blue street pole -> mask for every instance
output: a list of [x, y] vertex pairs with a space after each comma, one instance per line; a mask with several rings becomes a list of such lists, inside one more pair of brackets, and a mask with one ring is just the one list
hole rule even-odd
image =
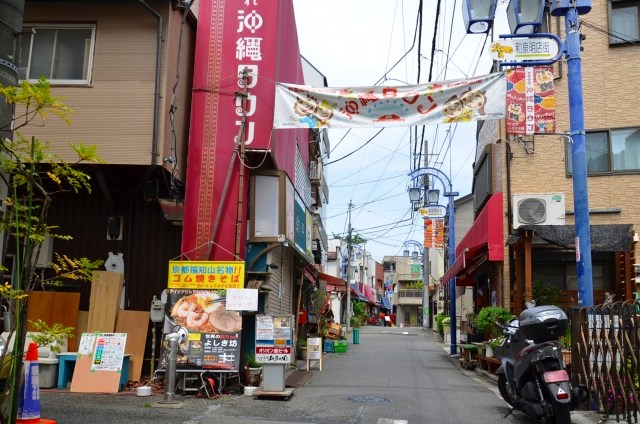
[[[409, 173], [409, 177], [413, 180], [425, 175], [431, 175], [440, 181], [444, 187], [450, 189], [442, 195], [448, 197], [449, 201], [447, 211], [449, 218], [449, 235], [448, 239], [449, 253], [449, 268], [455, 261], [455, 219], [454, 198], [460, 194], [457, 192], [453, 192], [451, 181], [447, 175], [437, 168], [427, 167], [423, 167]], [[450, 347], [450, 355], [457, 355], [457, 339], [456, 335], [457, 331], [456, 312], [456, 295], [455, 288], [456, 276], [449, 281], [449, 307], [451, 328]]]
[[[457, 325], [456, 318], [456, 293], [455, 289], [456, 285], [456, 278], [454, 275], [449, 282], [449, 291], [451, 332], [450, 355], [457, 355], [457, 344], [456, 329]], [[452, 190], [451, 183], [449, 183], [450, 187], [448, 195], [449, 199], [448, 207], [449, 221], [449, 267], [451, 267], [455, 261], [455, 221], [454, 196], [458, 193], [453, 193]]]
[[576, 262], [576, 270], [578, 289], [578, 305], [582, 307], [593, 306], [593, 295], [590, 223], [588, 199], [586, 148], [581, 54], [581, 35], [579, 31], [579, 14], [589, 13], [591, 6], [591, 0], [556, 0], [552, 5], [551, 14], [555, 16], [564, 16], [566, 37], [564, 43], [554, 34], [545, 33], [500, 35], [500, 38], [552, 38], [557, 42], [561, 50], [558, 56], [549, 60], [534, 60], [523, 62], [502, 62], [500, 66], [529, 66], [548, 65], [554, 63], [561, 58], [562, 54], [566, 56], [568, 68], [567, 78], [569, 105], [572, 169], [572, 178], [574, 194]]
[[579, 32], [578, 13], [576, 7], [568, 7], [565, 12], [565, 23], [566, 39], [565, 43], [568, 68], [568, 92], [569, 100], [570, 132], [573, 142], [571, 147], [572, 161], [572, 176], [574, 195], [575, 224], [576, 236], [576, 259], [578, 290], [578, 305], [584, 307], [593, 305], [592, 263], [591, 254], [590, 219], [589, 215], [586, 152], [581, 55], [581, 36]]

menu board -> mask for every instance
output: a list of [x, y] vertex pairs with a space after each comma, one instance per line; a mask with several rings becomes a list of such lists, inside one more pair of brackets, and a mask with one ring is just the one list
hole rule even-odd
[[92, 360], [91, 371], [121, 371], [124, 357], [127, 334], [125, 333], [103, 333], [97, 335], [95, 342], [95, 346]]
[[273, 316], [269, 315], [256, 315], [256, 346], [255, 355], [257, 361], [266, 364], [277, 364], [290, 363], [292, 360], [292, 343], [294, 320], [292, 315]]

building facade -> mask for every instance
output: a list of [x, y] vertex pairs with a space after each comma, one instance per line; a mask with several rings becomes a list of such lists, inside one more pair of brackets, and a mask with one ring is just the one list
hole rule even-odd
[[[559, 290], [558, 304], [564, 307], [578, 306], [576, 266], [571, 143], [569, 131], [568, 79], [566, 62], [560, 61], [553, 66], [556, 107], [556, 133], [547, 135], [519, 136], [506, 134], [504, 122], [484, 121], [478, 124], [474, 187], [474, 224], [457, 247], [456, 258], [465, 258], [464, 265], [454, 263], [445, 276], [456, 275], [458, 283], [473, 290], [476, 309], [489, 305], [504, 306], [517, 313], [522, 310], [523, 301], [537, 296], [540, 287], [549, 286]], [[607, 296], [617, 301], [633, 298], [636, 287], [637, 228], [640, 224], [640, 215], [631, 194], [639, 183], [640, 119], [633, 111], [638, 109], [638, 97], [626, 90], [628, 82], [640, 79], [640, 67], [636, 64], [640, 51], [638, 28], [638, 3], [607, 0], [594, 0], [591, 12], [581, 16], [583, 39], [582, 66], [589, 206], [591, 231], [594, 304], [602, 303]], [[546, 28], [564, 38], [564, 18], [547, 16]]]

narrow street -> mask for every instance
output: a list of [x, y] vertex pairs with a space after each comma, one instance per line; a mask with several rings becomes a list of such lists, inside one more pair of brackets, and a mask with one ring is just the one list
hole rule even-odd
[[[473, 371], [465, 371], [456, 366], [441, 342], [436, 340], [431, 330], [367, 326], [360, 329], [360, 344], [354, 345], [350, 337], [347, 353], [328, 353], [324, 355], [323, 371], [315, 370], [303, 386], [297, 387], [290, 399], [230, 395], [214, 400], [202, 399], [178, 394], [175, 399], [184, 402], [181, 409], [158, 408], [156, 403], [164, 398], [161, 394], [150, 397], [137, 397], [134, 392], [111, 395], [79, 394], [56, 390], [41, 391], [42, 417], [68, 424], [92, 422], [99, 423], [214, 423], [218, 424], [293, 423], [411, 424], [434, 423], [534, 423], [519, 412], [505, 419], [501, 418], [508, 410], [506, 404], [498, 395], [496, 386]], [[298, 360], [298, 368], [304, 367], [303, 362]]]

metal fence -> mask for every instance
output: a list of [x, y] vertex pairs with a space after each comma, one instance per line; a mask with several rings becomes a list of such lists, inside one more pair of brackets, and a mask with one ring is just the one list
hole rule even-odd
[[571, 371], [573, 383], [586, 385], [590, 392], [589, 408], [602, 413], [607, 417], [615, 417], [617, 422], [624, 421], [629, 423], [638, 422], [640, 383], [639, 379], [640, 327], [640, 300], [634, 300], [573, 309], [571, 313]]

